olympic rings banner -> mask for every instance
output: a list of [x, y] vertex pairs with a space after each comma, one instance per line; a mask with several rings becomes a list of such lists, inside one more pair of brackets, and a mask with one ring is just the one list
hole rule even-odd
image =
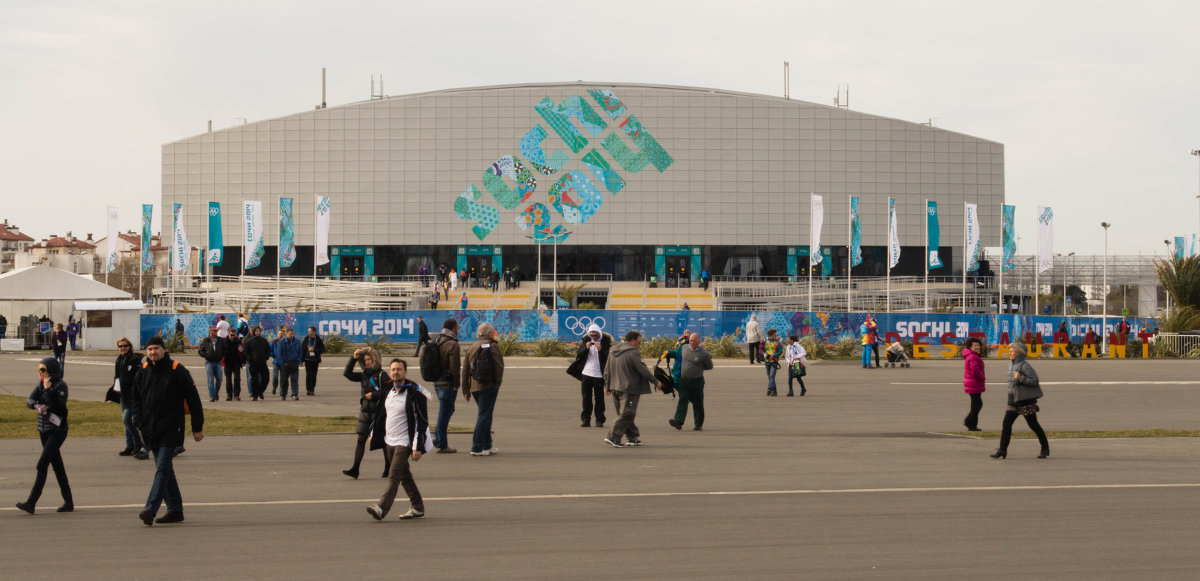
[[[354, 342], [384, 335], [393, 343], [414, 343], [417, 339], [417, 316], [423, 317], [430, 330], [436, 332], [448, 317], [458, 320], [460, 340], [472, 341], [480, 323], [490, 323], [502, 334], [515, 334], [521, 342], [531, 342], [546, 338], [573, 341], [585, 334], [588, 325], [595, 324], [619, 341], [632, 328], [647, 336], [678, 336], [686, 330], [698, 333], [703, 337], [733, 335], [736, 342], [746, 342], [745, 326], [752, 312], [732, 311], [580, 310], [421, 310], [407, 311], [249, 314], [250, 325], [262, 325], [264, 335], [273, 338], [276, 330], [284, 326], [296, 329], [302, 335], [309, 326], [315, 326], [320, 335], [340, 334]], [[943, 343], [956, 343], [969, 336], [980, 336], [991, 345], [1024, 337], [1027, 333], [1041, 336], [1045, 344], [1056, 343], [1055, 333], [1064, 318], [1041, 316], [930, 314], [875, 314], [881, 332], [891, 340], [918, 341], [929, 346], [928, 350], [936, 357]], [[763, 330], [778, 329], [782, 335], [815, 336], [829, 345], [847, 336], [858, 340], [857, 330], [868, 313], [780, 312], [755, 312]], [[221, 313], [174, 315], [141, 315], [141, 343], [156, 334], [173, 335], [177, 318], [183, 323], [189, 345], [196, 345]], [[1099, 334], [1102, 321], [1100, 317], [1072, 317], [1067, 320], [1069, 342], [1080, 342], [1089, 329]], [[1155, 326], [1151, 319], [1127, 318], [1133, 337]], [[1108, 332], [1115, 332], [1120, 317], [1108, 317]]]

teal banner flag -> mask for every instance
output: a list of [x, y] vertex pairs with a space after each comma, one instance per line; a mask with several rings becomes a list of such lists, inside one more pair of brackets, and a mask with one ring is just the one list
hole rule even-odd
[[206, 263], [210, 265], [221, 265], [223, 261], [223, 245], [221, 215], [220, 203], [209, 201], [208, 206], [209, 230], [209, 248]]
[[150, 250], [151, 242], [151, 226], [153, 211], [153, 204], [144, 204], [142, 208], [141, 256], [142, 263], [141, 268], [143, 272], [153, 269], [153, 257]]
[[1183, 259], [1185, 256], [1184, 248], [1185, 250], [1185, 237], [1178, 236], [1174, 238], [1175, 244], [1175, 254], [1176, 258]]
[[851, 196], [850, 201], [851, 223], [851, 267], [860, 265], [863, 261], [861, 246], [861, 224], [859, 210], [859, 198]]
[[943, 264], [939, 257], [940, 235], [940, 229], [938, 220], [937, 201], [927, 201], [927, 263], [929, 269], [942, 268]]
[[291, 266], [295, 260], [296, 256], [296, 252], [294, 241], [293, 198], [280, 198], [280, 223], [279, 266], [282, 268]]
[[1007, 272], [1015, 266], [1016, 238], [1015, 231], [1015, 206], [1007, 205], [1002, 205], [1003, 225], [1003, 251], [1002, 272]]

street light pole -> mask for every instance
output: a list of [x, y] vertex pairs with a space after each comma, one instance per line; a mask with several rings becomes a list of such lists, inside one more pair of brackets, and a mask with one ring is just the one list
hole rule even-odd
[[1102, 222], [1101, 225], [1104, 229], [1104, 257], [1103, 276], [1102, 291], [1103, 295], [1102, 310], [1102, 339], [1103, 353], [1108, 356], [1107, 329], [1107, 296], [1108, 292], [1107, 279], [1107, 238], [1108, 228], [1112, 225], [1107, 222]]
[[[1190, 155], [1197, 156], [1199, 162], [1200, 160], [1200, 149], [1194, 149], [1190, 151]], [[1200, 202], [1200, 195], [1196, 195], [1196, 199]], [[1198, 184], [1198, 188], [1200, 188], [1200, 184]], [[1198, 203], [1198, 206], [1200, 206], [1200, 203]]]

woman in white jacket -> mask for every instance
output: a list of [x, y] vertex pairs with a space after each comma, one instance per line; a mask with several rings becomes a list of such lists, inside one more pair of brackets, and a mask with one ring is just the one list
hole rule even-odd
[[797, 336], [793, 334], [788, 336], [789, 344], [785, 350], [785, 360], [789, 369], [788, 374], [788, 384], [789, 390], [787, 394], [788, 398], [794, 396], [793, 387], [793, 379], [798, 380], [801, 388], [801, 396], [806, 395], [806, 388], [802, 377], [806, 374], [807, 361], [806, 357], [807, 355], [806, 351], [799, 341]]

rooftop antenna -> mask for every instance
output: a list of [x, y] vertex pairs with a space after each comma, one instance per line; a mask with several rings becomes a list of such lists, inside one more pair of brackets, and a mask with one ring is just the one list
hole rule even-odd
[[784, 93], [783, 98], [786, 100], [790, 99], [790, 83], [789, 62], [785, 60], [783, 64], [784, 68]]
[[923, 125], [931, 127], [939, 127], [940, 118], [934, 117], [930, 117], [927, 122], [920, 123]]
[[383, 86], [383, 75], [379, 73], [373, 73], [371, 76], [371, 100], [377, 100], [385, 98]]
[[326, 108], [326, 68], [322, 66], [321, 81], [321, 102], [316, 108], [317, 110]]
[[839, 84], [837, 87], [837, 94], [833, 102], [835, 107], [849, 109], [849, 84]]

